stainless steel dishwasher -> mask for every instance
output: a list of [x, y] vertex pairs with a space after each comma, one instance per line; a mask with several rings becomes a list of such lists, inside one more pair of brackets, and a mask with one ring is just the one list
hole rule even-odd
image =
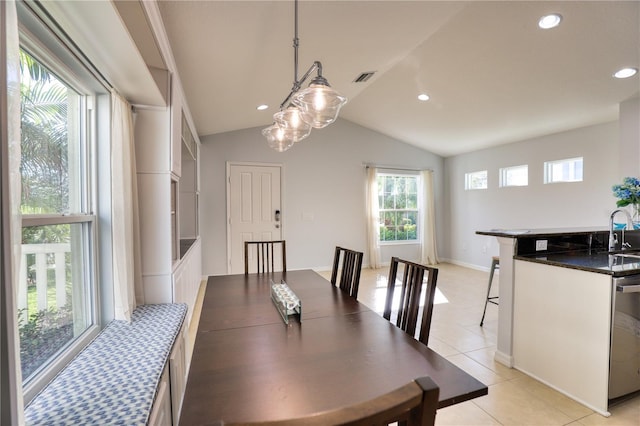
[[612, 400], [640, 390], [640, 275], [632, 275], [613, 279], [613, 311], [610, 358], [610, 367], [608, 399]]

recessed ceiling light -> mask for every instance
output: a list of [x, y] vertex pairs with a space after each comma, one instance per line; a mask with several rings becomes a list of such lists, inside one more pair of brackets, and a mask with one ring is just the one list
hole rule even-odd
[[562, 20], [562, 16], [559, 14], [551, 14], [544, 16], [539, 20], [538, 25], [541, 29], [550, 29], [558, 26]]
[[614, 72], [614, 77], [621, 79], [627, 78], [636, 75], [639, 69], [635, 68], [627, 67], [629, 68], [625, 68], [618, 70], [615, 74]]
[[426, 101], [430, 99], [429, 95], [425, 94], [421, 94], [417, 96], [420, 101]]
[[268, 109], [268, 105], [264, 104], [258, 105], [256, 109], [260, 111]]

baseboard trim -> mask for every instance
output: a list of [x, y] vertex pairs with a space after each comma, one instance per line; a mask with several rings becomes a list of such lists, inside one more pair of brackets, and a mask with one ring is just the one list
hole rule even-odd
[[514, 368], [514, 363], [513, 356], [504, 353], [497, 350], [496, 351], [494, 357], [495, 360], [500, 363], [510, 368]]
[[485, 272], [489, 272], [490, 268], [490, 267], [479, 266], [477, 265], [459, 261], [458, 260], [445, 258], [446, 259], [440, 259], [441, 264], [442, 263], [447, 263], [468, 268]]

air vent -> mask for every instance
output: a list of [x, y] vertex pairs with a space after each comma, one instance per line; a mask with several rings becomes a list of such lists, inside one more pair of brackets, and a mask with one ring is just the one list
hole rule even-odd
[[364, 72], [359, 75], [355, 78], [353, 82], [358, 83], [365, 82], [369, 80], [375, 73], [375, 71], [370, 71], [372, 72]]

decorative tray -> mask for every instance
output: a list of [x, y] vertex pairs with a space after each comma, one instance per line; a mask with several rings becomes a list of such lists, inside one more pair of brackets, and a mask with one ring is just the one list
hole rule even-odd
[[298, 317], [298, 321], [301, 321], [301, 301], [293, 291], [289, 287], [283, 279], [280, 283], [275, 283], [271, 280], [271, 291], [270, 289], [271, 298], [283, 319], [286, 324], [289, 324], [290, 317]]

